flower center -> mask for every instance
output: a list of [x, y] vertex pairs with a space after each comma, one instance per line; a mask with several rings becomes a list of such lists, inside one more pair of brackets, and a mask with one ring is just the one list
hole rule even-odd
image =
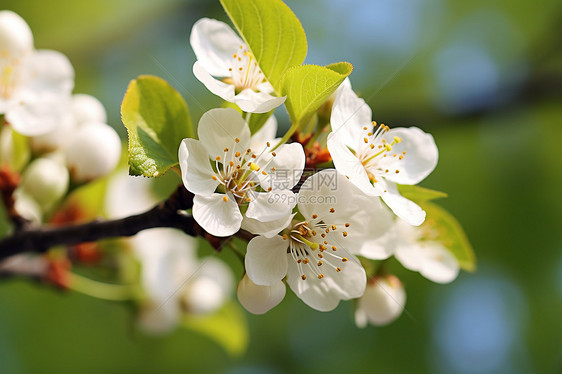
[[252, 53], [243, 46], [239, 46], [240, 50], [236, 53], [233, 54], [232, 65], [230, 69], [232, 82], [235, 86], [237, 91], [241, 91], [247, 88], [249, 88], [255, 91], [259, 91], [258, 87], [261, 83], [266, 82], [266, 78], [259, 66]]
[[[341, 244], [342, 240], [348, 236], [347, 231], [338, 232], [339, 230], [337, 225], [328, 225], [322, 220], [318, 220], [318, 215], [313, 215], [313, 219], [309, 221], [304, 221], [294, 224], [288, 235], [283, 235], [283, 239], [290, 241], [286, 252], [289, 253], [296, 264], [302, 280], [307, 280], [307, 274], [312, 274], [319, 279], [323, 279], [326, 274], [333, 275], [342, 271], [344, 267], [344, 263], [348, 261], [349, 252]], [[349, 222], [341, 226], [350, 227]]]
[[394, 146], [402, 141], [401, 137], [395, 136], [390, 144], [383, 136], [389, 131], [389, 127], [383, 124], [378, 125], [374, 120], [372, 129], [367, 126], [363, 127], [363, 141], [355, 153], [356, 157], [358, 157], [366, 171], [372, 184], [378, 182], [377, 176], [387, 174], [391, 172], [399, 173], [399, 169], [391, 170], [386, 166], [391, 163], [393, 158], [397, 158], [402, 161], [406, 154], [406, 150], [399, 154], [392, 152]]
[[[268, 141], [261, 152], [257, 154], [250, 148], [243, 150], [239, 145], [240, 140], [237, 137], [232, 147], [224, 149], [224, 156], [217, 156], [214, 161], [216, 171], [212, 178], [220, 183], [225, 192], [230, 192], [237, 200], [238, 204], [247, 203], [251, 202], [255, 197], [254, 193], [260, 185], [260, 179], [268, 175], [267, 167], [276, 155], [276, 152], [266, 152], [272, 146]], [[269, 172], [275, 172], [275, 167], [270, 167]], [[269, 186], [268, 192], [272, 189]], [[229, 199], [225, 196], [226, 201]]]

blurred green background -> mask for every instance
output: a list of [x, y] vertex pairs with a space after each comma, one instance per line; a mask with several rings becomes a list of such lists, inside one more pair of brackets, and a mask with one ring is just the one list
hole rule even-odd
[[[414, 273], [402, 271], [398, 274], [405, 283], [408, 297], [405, 313], [389, 327], [358, 329], [353, 323], [351, 302], [344, 302], [332, 313], [313, 312], [289, 292], [285, 302], [264, 316], [246, 315], [251, 340], [245, 353], [238, 357], [229, 356], [215, 341], [189, 330], [179, 330], [167, 337], [153, 338], [136, 331], [128, 307], [18, 280], [0, 282], [0, 373], [126, 373], [130, 372], [237, 373], [562, 373], [562, 3], [557, 0], [526, 1], [522, 0], [471, 1], [431, 0], [285, 0], [303, 23], [309, 42], [308, 63], [324, 64], [344, 60], [355, 66], [351, 79], [354, 87], [372, 106], [374, 119], [392, 126], [416, 125], [433, 134], [441, 153], [438, 168], [422, 185], [449, 193], [449, 198], [439, 202], [459, 219], [471, 240], [478, 259], [478, 270], [474, 274], [463, 273], [452, 285], [435, 285]], [[2, 0], [2, 7], [16, 11], [31, 25], [37, 48], [57, 49], [68, 55], [76, 70], [76, 91], [97, 96], [107, 108], [110, 122], [126, 140], [118, 109], [129, 81], [141, 74], [155, 74], [169, 81], [187, 100], [195, 122], [204, 111], [221, 103], [192, 76], [191, 68], [195, 59], [187, 40], [193, 22], [203, 16], [227, 20], [217, 0], [100, 0], [87, 2], [66, 0]], [[287, 126], [286, 114], [278, 113], [282, 126]]]

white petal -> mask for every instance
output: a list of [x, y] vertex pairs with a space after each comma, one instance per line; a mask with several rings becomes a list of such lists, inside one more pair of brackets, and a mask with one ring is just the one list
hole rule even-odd
[[276, 138], [277, 128], [277, 122], [276, 117], [272, 114], [258, 132], [252, 135], [250, 148], [255, 149], [263, 149], [267, 141], [268, 142], [272, 142]]
[[403, 140], [392, 147], [392, 153], [400, 154], [404, 151], [407, 151], [403, 159], [395, 158], [389, 158], [389, 163], [385, 167], [391, 170], [399, 169], [400, 173], [391, 173], [384, 177], [388, 179], [400, 184], [406, 184], [411, 185], [419, 183], [435, 169], [438, 161], [438, 150], [432, 135], [424, 132], [420, 129], [416, 127], [408, 128], [392, 128], [384, 137], [387, 141], [392, 142], [394, 137], [399, 137]]
[[265, 156], [270, 160], [266, 169], [267, 175], [259, 174], [261, 186], [266, 190], [271, 187], [273, 192], [292, 189], [300, 180], [305, 165], [306, 157], [302, 145], [298, 143], [282, 144], [275, 152], [276, 156], [274, 158], [270, 153]]
[[107, 123], [107, 115], [103, 104], [96, 98], [90, 95], [84, 94], [74, 94], [71, 99], [72, 111], [76, 123], [80, 124], [93, 121]]
[[141, 306], [140, 313], [138, 317], [138, 322], [139, 326], [145, 333], [159, 335], [170, 333], [179, 321], [180, 315], [180, 310], [177, 304], [175, 303], [164, 304], [163, 306], [157, 305], [149, 301], [144, 305]]
[[387, 185], [387, 192], [382, 195], [383, 200], [396, 215], [410, 224], [415, 226], [419, 226], [424, 222], [426, 214], [424, 210], [415, 203], [407, 199], [400, 195], [395, 184], [388, 182]]
[[285, 277], [288, 265], [287, 252], [288, 242], [279, 236], [275, 236], [272, 238], [267, 238], [259, 236], [254, 238], [248, 243], [245, 261], [245, 268], [250, 279], [256, 284], [266, 286], [270, 286], [274, 285]]
[[247, 217], [264, 222], [268, 222], [283, 219], [290, 215], [292, 210], [296, 204], [296, 195], [289, 190], [281, 190], [267, 193], [259, 192], [253, 194], [254, 198], [249, 204], [248, 210], [246, 212]]
[[105, 211], [109, 217], [113, 219], [122, 218], [132, 215], [139, 214], [149, 209], [158, 203], [157, 199], [152, 193], [151, 187], [152, 179], [141, 177], [135, 177], [128, 175], [128, 171], [123, 168], [118, 171], [109, 181], [105, 201]]
[[401, 245], [396, 251], [395, 257], [401, 262], [403, 266], [411, 270], [420, 272], [421, 275], [430, 280], [437, 283], [449, 283], [457, 277], [459, 272], [459, 265], [457, 260], [448, 250], [439, 243], [438, 242], [419, 242], [408, 245]]
[[25, 60], [25, 64], [24, 68], [29, 71], [29, 80], [26, 85], [26, 90], [30, 90], [34, 92], [38, 92], [45, 91], [62, 95], [68, 95], [68, 99], [74, 86], [74, 70], [68, 58], [63, 54], [59, 52], [51, 50], [37, 50], [29, 58]]
[[[243, 90], [238, 94], [234, 96], [234, 98], [231, 102], [237, 104], [243, 111], [251, 113], [265, 113], [271, 111], [285, 102], [287, 96], [278, 97], [262, 91], [257, 92], [248, 88]], [[231, 101], [226, 99], [224, 100]]]
[[230, 236], [236, 233], [240, 228], [243, 217], [235, 200], [232, 196], [228, 197], [223, 194], [215, 193], [209, 196], [195, 195], [192, 213], [194, 218], [202, 228], [212, 235], [220, 237]]
[[278, 234], [279, 232], [288, 227], [291, 221], [295, 214], [291, 214], [273, 221], [264, 222], [254, 219], [245, 216], [241, 226], [241, 228], [253, 234], [257, 235], [261, 235], [267, 238], [270, 238]]
[[215, 173], [212, 169], [207, 151], [200, 141], [188, 138], [181, 141], [178, 153], [179, 163], [182, 174], [182, 180], [186, 189], [195, 194], [207, 196], [213, 194], [220, 181], [212, 179]]
[[15, 13], [8, 10], [4, 10], [0, 12], [0, 51], [8, 55], [1, 57], [9, 59], [19, 59], [33, 52], [33, 39], [32, 32], [25, 20]]
[[370, 282], [362, 298], [359, 298], [358, 307], [363, 310], [371, 324], [376, 325], [384, 325], [391, 322], [400, 316], [404, 308], [406, 300], [406, 295], [402, 285], [396, 277], [391, 276], [385, 277], [377, 277], [374, 281]]
[[339, 92], [333, 105], [330, 122], [331, 122], [332, 132], [340, 138], [345, 145], [357, 150], [359, 142], [362, 138], [362, 128], [365, 126], [371, 126], [372, 114], [371, 110], [364, 100], [358, 97], [352, 89], [350, 84], [343, 84], [338, 88]]
[[69, 176], [68, 171], [64, 165], [57, 161], [45, 157], [41, 157], [36, 159], [28, 165], [24, 172], [19, 186], [25, 194], [29, 195], [40, 205], [44, 212], [48, 212], [66, 193], [69, 185]]
[[[367, 258], [377, 260], [385, 259], [391, 256], [395, 251], [397, 239], [397, 230], [394, 229], [394, 216], [387, 207], [384, 206], [377, 197], [377, 204], [374, 204], [371, 217], [363, 242], [358, 252], [352, 252]], [[375, 211], [375, 206], [379, 206]]]
[[[199, 139], [213, 160], [218, 156], [224, 161], [225, 154], [224, 149], [228, 148], [229, 155], [236, 151], [245, 152], [249, 146], [250, 138], [250, 131], [248, 126], [239, 113], [235, 109], [229, 108], [216, 108], [208, 111], [201, 117], [198, 128], [198, 133]], [[239, 138], [238, 144], [234, 141]]]
[[233, 84], [225, 83], [219, 79], [215, 78], [210, 74], [205, 69], [199, 61], [196, 61], [193, 66], [193, 72], [196, 78], [202, 83], [206, 86], [206, 88], [214, 94], [229, 102], [234, 102], [235, 92], [235, 87]]
[[342, 266], [342, 272], [337, 272], [328, 267], [324, 269], [324, 278], [320, 279], [310, 270], [308, 266], [303, 267], [306, 277], [305, 281], [302, 279], [295, 262], [291, 261], [288, 271], [288, 275], [287, 282], [295, 294], [308, 305], [313, 308], [320, 311], [329, 311], [335, 309], [341, 300], [347, 300], [360, 297], [364, 293], [366, 285], [366, 274], [356, 258], [352, 257], [349, 261]]
[[188, 282], [185, 290], [182, 294], [182, 300], [188, 308], [189, 312], [199, 314], [206, 314], [214, 312], [224, 305], [231, 293], [234, 285], [234, 281], [232, 272], [228, 266], [222, 261], [216, 258], [210, 257], [202, 258], [200, 267], [194, 275], [193, 279]]
[[75, 129], [75, 120], [72, 113], [68, 112], [62, 116], [59, 123], [50, 131], [42, 135], [30, 137], [30, 146], [33, 152], [37, 154], [49, 153], [57, 150], [58, 149], [63, 149], [68, 142], [69, 136]]
[[382, 194], [381, 189], [384, 189], [384, 180], [379, 180], [374, 187], [370, 181], [366, 171], [363, 165], [360, 161], [338, 137], [338, 134], [330, 133], [327, 142], [327, 146], [336, 168], [340, 173], [349, 178], [349, 180], [366, 194], [372, 196], [377, 196]]
[[64, 97], [46, 92], [39, 93], [25, 90], [18, 93], [18, 96], [14, 98], [15, 105], [11, 106], [6, 113], [6, 119], [17, 133], [27, 136], [34, 136], [43, 135], [56, 129], [60, 124], [64, 122], [68, 112], [69, 102]]
[[213, 19], [206, 18], [202, 18], [195, 23], [192, 29], [190, 37], [190, 42], [197, 59], [209, 74], [219, 77], [225, 77], [230, 76], [228, 69], [232, 63], [234, 53], [238, 50], [240, 46], [246, 46], [243, 42], [227, 24]]
[[282, 301], [285, 296], [286, 290], [286, 286], [282, 281], [278, 281], [270, 286], [263, 286], [253, 283], [249, 277], [245, 274], [238, 285], [237, 292], [238, 298], [240, 303], [245, 309], [254, 314], [263, 314], [275, 307]]

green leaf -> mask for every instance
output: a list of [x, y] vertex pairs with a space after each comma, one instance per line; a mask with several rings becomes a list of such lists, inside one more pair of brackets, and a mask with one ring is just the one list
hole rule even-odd
[[21, 171], [28, 163], [31, 157], [31, 153], [28, 142], [28, 138], [16, 132], [9, 126], [2, 126], [3, 120], [4, 119], [0, 118], [0, 166], [7, 165], [14, 171]]
[[305, 33], [299, 20], [286, 4], [279, 0], [221, 0], [221, 4], [244, 40], [250, 49], [264, 74], [269, 81], [278, 91], [279, 85], [284, 74], [289, 68], [302, 64], [307, 54], [307, 42]]
[[331, 64], [324, 67], [315, 65], [304, 65], [291, 68], [285, 75], [282, 82], [282, 89], [281, 94], [287, 96], [285, 104], [292, 123], [291, 127], [282, 140], [281, 144], [287, 141], [294, 132], [309, 121], [311, 117], [320, 107], [336, 90], [346, 77], [350, 75], [354, 67], [349, 62], [338, 62], [340, 63]]
[[193, 136], [193, 130], [187, 105], [179, 93], [163, 79], [152, 76], [141, 76], [129, 83], [121, 108], [122, 121], [127, 129], [129, 137], [128, 157], [130, 174], [137, 176], [155, 177], [161, 175], [178, 163], [178, 149], [182, 139]]
[[399, 193], [404, 197], [415, 202], [424, 202], [442, 198], [446, 198], [448, 196], [446, 193], [422, 187], [415, 185], [398, 185]]
[[439, 235], [439, 240], [456, 258], [459, 262], [461, 268], [467, 271], [474, 271], [476, 268], [476, 258], [472, 247], [464, 231], [458, 221], [448, 212], [444, 209], [432, 203], [427, 202], [421, 205], [428, 215], [424, 224], [430, 225], [433, 229], [437, 230]]
[[230, 302], [221, 309], [215, 313], [210, 315], [187, 315], [183, 322], [183, 326], [207, 336], [215, 341], [219, 344], [231, 355], [237, 357], [244, 353], [248, 344], [248, 329], [246, 320], [243, 312], [238, 304], [234, 302]]
[[263, 113], [252, 113], [250, 116], [248, 123], [250, 130], [252, 135], [256, 133], [264, 126], [267, 121], [271, 116], [273, 114], [274, 110], [269, 111], [271, 112]]

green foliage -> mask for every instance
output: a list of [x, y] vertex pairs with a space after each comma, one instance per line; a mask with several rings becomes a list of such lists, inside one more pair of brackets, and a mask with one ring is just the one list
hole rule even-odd
[[398, 188], [401, 195], [410, 200], [417, 202], [424, 202], [442, 198], [446, 198], [448, 196], [446, 193], [422, 187], [415, 185], [398, 185]]
[[307, 42], [305, 33], [299, 20], [286, 4], [279, 0], [221, 0], [221, 4], [255, 57], [261, 69], [268, 80], [278, 91], [283, 75], [289, 68], [302, 64], [307, 54]]
[[441, 207], [429, 202], [420, 204], [427, 214], [426, 223], [439, 232], [439, 240], [457, 259], [461, 268], [467, 271], [474, 271], [476, 268], [476, 259], [473, 249], [460, 224], [451, 214]]
[[214, 340], [219, 344], [232, 356], [239, 356], [245, 352], [248, 342], [248, 329], [246, 320], [240, 306], [235, 302], [230, 302], [214, 314], [197, 316], [198, 315], [187, 315], [183, 322], [184, 327], [191, 329], [209, 337]]
[[178, 163], [177, 153], [181, 140], [187, 137], [193, 137], [193, 129], [187, 105], [179, 93], [170, 85], [160, 78], [152, 76], [141, 76], [130, 82], [121, 107], [122, 121], [127, 129], [129, 137], [129, 174], [137, 176], [155, 177], [163, 174]]
[[249, 119], [248, 124], [252, 135], [258, 132], [265, 124], [272, 114], [273, 114], [274, 110], [271, 111], [267, 113], [252, 113]]
[[336, 90], [346, 77], [350, 75], [354, 67], [349, 62], [340, 62], [325, 66], [311, 65], [304, 65], [291, 68], [285, 75], [281, 84], [282, 88], [281, 93], [287, 96], [285, 104], [292, 123], [291, 127], [283, 138], [282, 143], [289, 139], [292, 134], [302, 126], [308, 123], [311, 117], [321, 106]]
[[[11, 126], [3, 126], [0, 129], [0, 165], [7, 165], [11, 168], [9, 169], [20, 172], [27, 164], [31, 157], [31, 152], [28, 143], [28, 138], [12, 130]], [[0, 117], [0, 121], [3, 121], [3, 117]]]

